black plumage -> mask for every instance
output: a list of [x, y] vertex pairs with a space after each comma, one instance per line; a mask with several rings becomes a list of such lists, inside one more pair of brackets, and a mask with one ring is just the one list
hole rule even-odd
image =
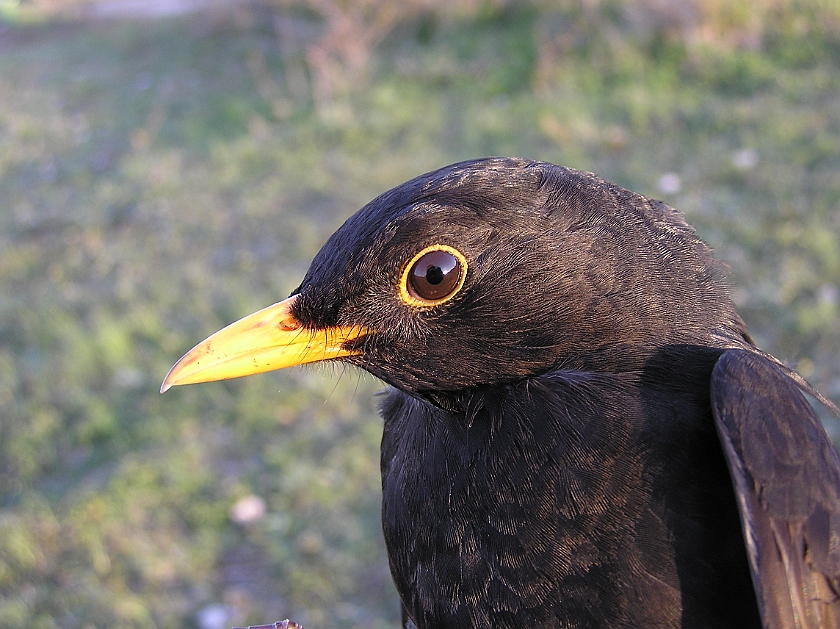
[[[346, 222], [319, 251], [298, 290], [258, 322], [252, 316], [198, 346], [173, 368], [163, 387], [332, 358], [351, 362], [393, 386], [382, 401], [382, 518], [391, 567], [408, 623], [420, 628], [593, 627], [840, 628], [840, 460], [802, 391], [826, 402], [800, 376], [754, 346], [727, 293], [720, 265], [678, 211], [585, 173], [545, 163], [513, 159], [487, 159], [456, 164], [412, 180], [378, 197]], [[310, 339], [295, 357], [253, 366], [264, 340], [225, 353], [232, 339], [267, 323], [291, 337]], [[225, 361], [246, 366], [216, 372]]]

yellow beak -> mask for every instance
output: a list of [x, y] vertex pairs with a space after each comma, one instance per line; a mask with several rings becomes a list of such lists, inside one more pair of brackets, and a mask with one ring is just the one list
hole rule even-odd
[[236, 321], [200, 343], [182, 357], [170, 370], [163, 382], [160, 391], [165, 393], [171, 386], [228, 379], [275, 370], [291, 366], [360, 354], [362, 350], [346, 345], [368, 333], [368, 329], [360, 326], [327, 328], [319, 330], [306, 329], [291, 313], [291, 309], [298, 297], [294, 296]]

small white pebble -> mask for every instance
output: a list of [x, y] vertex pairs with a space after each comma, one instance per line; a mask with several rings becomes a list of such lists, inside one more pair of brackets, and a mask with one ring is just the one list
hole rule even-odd
[[757, 166], [759, 159], [758, 152], [752, 148], [745, 148], [737, 151], [732, 154], [731, 159], [732, 164], [736, 169], [744, 171], [752, 170]]
[[227, 629], [232, 615], [232, 610], [227, 606], [220, 604], [212, 604], [200, 610], [197, 614], [197, 622], [199, 629]]
[[260, 497], [256, 495], [248, 495], [236, 501], [231, 508], [230, 516], [233, 521], [238, 524], [249, 524], [259, 520], [264, 516], [266, 508], [265, 501]]
[[661, 193], [669, 195], [678, 193], [681, 189], [681, 179], [679, 175], [672, 172], [662, 174], [658, 181], [658, 188]]

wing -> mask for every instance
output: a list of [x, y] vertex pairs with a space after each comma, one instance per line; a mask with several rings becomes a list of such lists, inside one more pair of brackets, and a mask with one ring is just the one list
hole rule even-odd
[[755, 588], [765, 629], [809, 629], [840, 628], [840, 460], [823, 427], [797, 385], [770, 360], [745, 350], [730, 350], [723, 354], [714, 368], [711, 385], [713, 411], [716, 425], [734, 484]]

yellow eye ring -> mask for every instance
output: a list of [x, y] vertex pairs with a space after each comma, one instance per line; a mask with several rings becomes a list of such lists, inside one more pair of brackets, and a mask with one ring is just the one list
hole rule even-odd
[[436, 306], [447, 301], [460, 291], [466, 278], [467, 266], [466, 258], [457, 250], [447, 245], [435, 244], [424, 248], [412, 257], [403, 267], [399, 284], [400, 296], [403, 302], [413, 307], [427, 307]]

